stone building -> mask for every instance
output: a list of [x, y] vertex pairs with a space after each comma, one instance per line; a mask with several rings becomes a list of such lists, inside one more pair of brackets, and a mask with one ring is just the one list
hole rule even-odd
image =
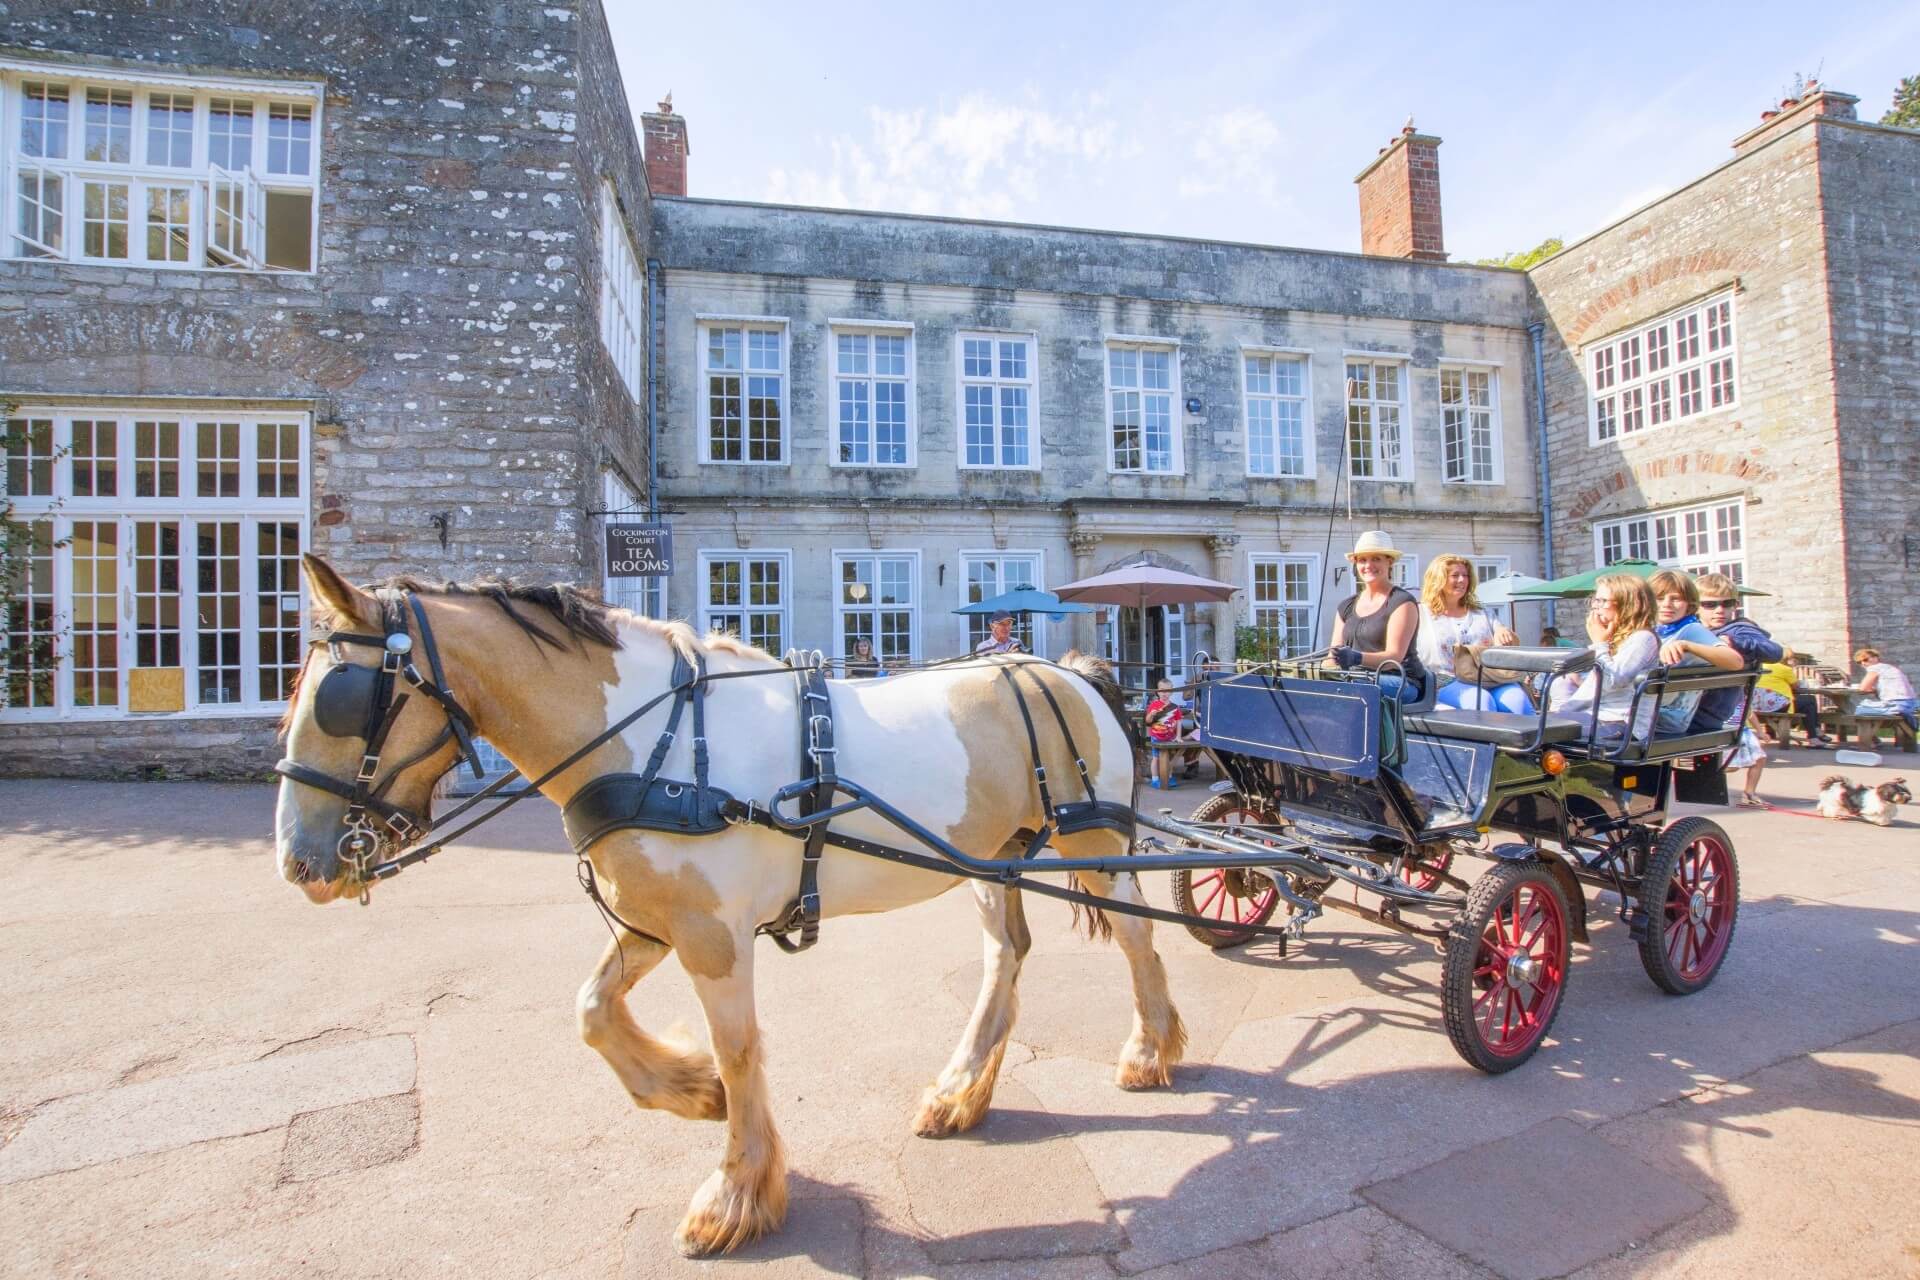
[[1872, 643], [1899, 664], [1919, 665], [1920, 455], [1920, 133], [1858, 122], [1853, 97], [1814, 85], [1733, 141], [1733, 157], [1699, 179], [1565, 249], [1530, 272], [1535, 321], [1543, 325], [1553, 558], [1563, 572], [1635, 555], [1694, 569], [1716, 567], [1772, 593], [1753, 612], [1783, 639], [1837, 667], [1860, 644]]
[[[1143, 557], [1234, 582], [1231, 605], [1038, 624], [1037, 649], [1098, 646], [1155, 674], [1251, 638], [1294, 651], [1322, 639], [1356, 530], [1385, 527], [1421, 567], [1443, 550], [1471, 555], [1484, 572], [1570, 570], [1632, 552], [1732, 568], [1775, 593], [1765, 618], [1828, 659], [1868, 638], [1909, 661], [1911, 526], [1917, 134], [1853, 122], [1845, 95], [1815, 92], [1750, 133], [1728, 165], [1526, 273], [1445, 262], [1436, 139], [1407, 128], [1357, 178], [1365, 255], [689, 198], [688, 123], [667, 104], [633, 121], [598, 4], [347, 1], [321, 10], [227, 0], [172, 7], [115, 0], [84, 10], [12, 0], [0, 26], [0, 402], [11, 404], [7, 491], [43, 539], [7, 621], [8, 706], [0, 710], [0, 771], [223, 773], [261, 769], [308, 618], [293, 565], [311, 547], [354, 576], [514, 574], [601, 582], [601, 522], [663, 505], [676, 537], [669, 583], [603, 582], [624, 603], [839, 656], [860, 636], [894, 659], [946, 656], [975, 638], [958, 605], [1024, 582], [1043, 587]], [[1807, 545], [1829, 547], [1826, 572], [1808, 571]]]
[[[637, 505], [646, 485], [644, 256], [652, 235], [639, 143], [601, 13], [595, 4], [409, 6], [370, 0], [307, 7], [204, 0], [192, 5], [105, 4], [82, 9], [17, 0], [0, 11], [0, 178], [8, 195], [0, 238], [0, 401], [14, 406], [8, 490], [44, 537], [7, 630], [10, 706], [0, 713], [0, 768], [121, 772], [262, 770], [273, 758], [272, 725], [306, 635], [297, 552], [311, 547], [363, 579], [407, 570], [435, 577], [506, 571], [538, 577], [598, 577], [586, 512]], [[60, 661], [35, 665], [49, 634]]]

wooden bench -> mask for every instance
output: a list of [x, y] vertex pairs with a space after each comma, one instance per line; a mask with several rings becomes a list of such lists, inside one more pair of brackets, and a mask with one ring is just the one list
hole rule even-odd
[[1796, 717], [1791, 709], [1768, 713], [1755, 713], [1755, 717], [1768, 733], [1782, 745], [1792, 744], [1793, 729]]
[[1861, 747], [1870, 750], [1877, 747], [1882, 732], [1891, 731], [1894, 749], [1909, 752], [1916, 749], [1916, 735], [1900, 716], [1892, 714], [1862, 713], [1856, 711], [1851, 718]]

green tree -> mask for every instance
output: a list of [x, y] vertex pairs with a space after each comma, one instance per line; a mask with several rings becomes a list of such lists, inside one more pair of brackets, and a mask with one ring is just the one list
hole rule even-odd
[[1497, 266], [1521, 270], [1528, 269], [1560, 252], [1564, 247], [1564, 241], [1558, 237], [1549, 237], [1530, 250], [1518, 251], [1499, 257], [1478, 260], [1477, 265]]
[[[52, 550], [65, 542], [52, 540], [50, 519], [17, 520], [12, 491], [27, 488], [29, 453], [56, 459], [66, 450], [50, 450], [50, 437], [30, 438], [30, 424], [11, 417], [13, 406], [0, 402], [0, 467], [4, 467], [7, 483], [0, 487], [0, 708], [27, 702], [50, 703], [52, 696], [52, 672], [58, 660], [58, 621], [46, 596], [52, 584], [46, 580]], [[23, 645], [18, 637], [32, 635]]]
[[1894, 92], [1891, 107], [1881, 118], [1880, 124], [1920, 129], [1920, 74], [1903, 78]]

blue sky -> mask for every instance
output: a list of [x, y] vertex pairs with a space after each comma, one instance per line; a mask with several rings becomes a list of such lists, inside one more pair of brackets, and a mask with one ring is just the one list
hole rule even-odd
[[1381, 3], [1344, 11], [1219, 2], [1195, 8], [1127, 3], [942, 6], [676, 5], [608, 0], [610, 23], [636, 116], [669, 90], [691, 133], [690, 194], [1058, 224], [1357, 251], [1355, 176], [1408, 118], [1445, 140], [1440, 152], [1447, 250], [1458, 261], [1531, 246], [1550, 234], [1575, 239], [1715, 166], [1800, 72], [1859, 96], [1862, 119], [1878, 119], [1900, 77], [1920, 72], [1920, 5], [1901, 3], [1644, 4], [1458, 7]]

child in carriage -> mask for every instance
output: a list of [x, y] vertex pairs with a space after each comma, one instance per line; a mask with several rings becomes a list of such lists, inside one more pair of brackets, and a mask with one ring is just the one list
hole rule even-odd
[[[1705, 574], [1696, 579], [1700, 620], [1750, 668], [1783, 661], [1787, 651], [1756, 623], [1737, 617], [1738, 587], [1732, 580], [1721, 574]], [[1746, 768], [1739, 804], [1755, 807], [1765, 807], [1755, 790], [1764, 767], [1768, 756], [1752, 723], [1752, 712], [1769, 709], [1780, 709], [1789, 704], [1784, 697], [1764, 708], [1759, 701], [1761, 691], [1756, 688], [1746, 724], [1739, 725], [1740, 735], [1725, 764], [1728, 770]], [[1707, 690], [1702, 697], [1688, 732], [1701, 733], [1734, 728], [1740, 719], [1745, 690], [1735, 688]]]
[[1629, 735], [1642, 743], [1651, 736], [1654, 711], [1651, 699], [1642, 698], [1631, 728], [1627, 719], [1633, 707], [1635, 679], [1659, 664], [1659, 644], [1653, 630], [1657, 607], [1647, 581], [1629, 574], [1608, 574], [1597, 579], [1585, 627], [1596, 659], [1596, 669], [1580, 678], [1557, 677], [1549, 694], [1553, 711], [1584, 718], [1597, 712], [1599, 741], [1616, 744]]

